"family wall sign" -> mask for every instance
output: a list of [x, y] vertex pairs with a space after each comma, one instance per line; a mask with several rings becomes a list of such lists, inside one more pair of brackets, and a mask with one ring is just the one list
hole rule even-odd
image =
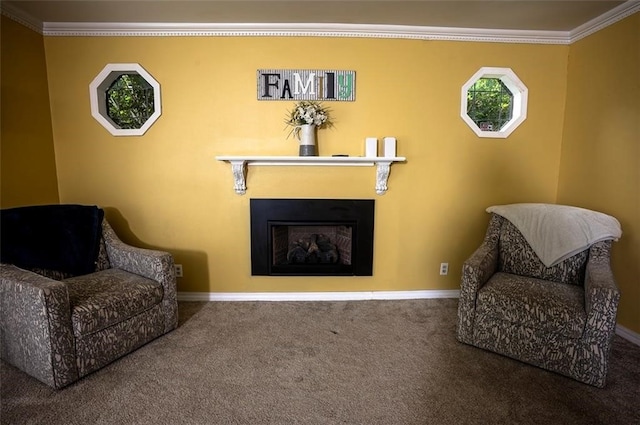
[[257, 94], [258, 100], [269, 101], [288, 100], [340, 101], [355, 101], [355, 71], [343, 70], [257, 70]]

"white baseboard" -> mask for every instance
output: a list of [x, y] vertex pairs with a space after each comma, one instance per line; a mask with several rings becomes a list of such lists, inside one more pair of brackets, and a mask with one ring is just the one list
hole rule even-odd
[[416, 290], [414, 291], [368, 291], [346, 292], [262, 292], [254, 293], [178, 292], [178, 300], [183, 301], [342, 301], [365, 300], [395, 300], [418, 299], [445, 298], [458, 298], [460, 290]]
[[618, 324], [617, 326], [616, 324], [616, 334], [621, 337], [639, 346], [640, 346], [640, 334], [637, 333], [633, 331]]

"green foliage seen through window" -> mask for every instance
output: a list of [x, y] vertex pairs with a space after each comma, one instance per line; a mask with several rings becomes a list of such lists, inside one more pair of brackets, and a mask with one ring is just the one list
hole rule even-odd
[[512, 119], [513, 113], [513, 95], [501, 80], [497, 78], [480, 78], [467, 90], [467, 114], [476, 124], [482, 131], [498, 131], [508, 122]]
[[106, 92], [107, 109], [109, 118], [121, 129], [140, 129], [154, 112], [154, 91], [152, 86], [140, 75], [136, 73], [123, 74], [114, 80]]

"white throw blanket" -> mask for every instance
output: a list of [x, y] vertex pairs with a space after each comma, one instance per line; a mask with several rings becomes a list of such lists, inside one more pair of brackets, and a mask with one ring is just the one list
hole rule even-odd
[[497, 214], [507, 219], [516, 226], [543, 263], [549, 268], [587, 248], [597, 242], [605, 240], [618, 240], [622, 234], [620, 223], [616, 218], [603, 213], [577, 207], [551, 204], [530, 203], [491, 206], [485, 211]]

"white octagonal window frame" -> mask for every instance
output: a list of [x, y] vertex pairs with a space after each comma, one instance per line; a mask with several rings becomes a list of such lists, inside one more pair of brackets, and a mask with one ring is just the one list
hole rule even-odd
[[[494, 138], [506, 138], [527, 118], [528, 89], [524, 84], [510, 68], [484, 67], [478, 71], [462, 86], [461, 95], [461, 108], [460, 113], [461, 117], [467, 124], [479, 137]], [[501, 129], [494, 131], [482, 130], [467, 113], [467, 92], [480, 78], [493, 78], [501, 80], [513, 95], [513, 102], [512, 117]]]
[[[160, 84], [140, 65], [136, 63], [117, 63], [115, 64], [107, 64], [99, 74], [94, 79], [90, 84], [90, 96], [91, 112], [93, 117], [114, 136], [139, 136], [144, 134], [155, 122], [161, 116], [161, 105]], [[139, 74], [153, 88], [154, 96], [154, 112], [139, 129], [122, 129], [109, 117], [107, 107], [106, 94], [111, 84], [124, 74]]]

